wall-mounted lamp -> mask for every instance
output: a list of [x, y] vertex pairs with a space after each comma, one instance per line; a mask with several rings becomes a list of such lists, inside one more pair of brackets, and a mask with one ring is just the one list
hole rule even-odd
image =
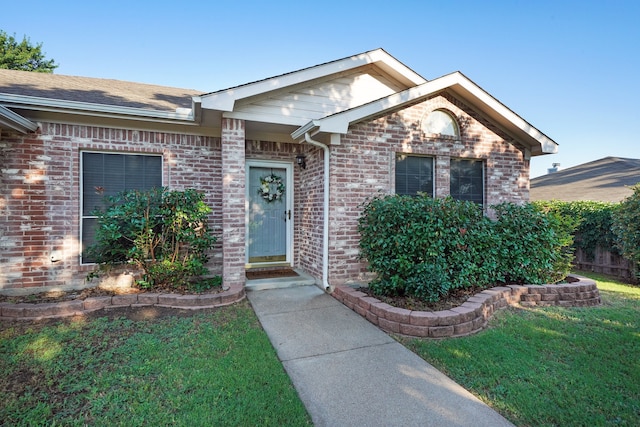
[[302, 169], [306, 169], [306, 156], [303, 154], [300, 154], [296, 155], [296, 162], [300, 167]]

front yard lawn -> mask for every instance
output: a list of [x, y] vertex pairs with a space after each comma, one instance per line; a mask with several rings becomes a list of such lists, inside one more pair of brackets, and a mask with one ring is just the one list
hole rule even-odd
[[510, 308], [497, 312], [491, 320], [489, 329], [473, 336], [435, 341], [399, 338], [402, 343], [486, 402], [518, 426], [575, 426], [640, 425], [640, 288], [627, 285], [599, 275], [579, 273], [596, 280], [601, 294], [603, 304], [597, 307], [583, 308]]
[[[101, 315], [39, 323], [0, 323], [0, 388], [2, 395], [0, 402], [0, 425], [31, 426], [37, 425], [148, 426], [172, 425], [176, 426], [311, 425], [311, 420], [247, 301], [210, 312], [135, 320], [125, 316]], [[137, 316], [144, 316], [145, 308], [137, 311]]]

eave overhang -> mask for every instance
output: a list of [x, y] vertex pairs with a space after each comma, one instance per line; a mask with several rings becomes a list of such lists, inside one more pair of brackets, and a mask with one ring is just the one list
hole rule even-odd
[[556, 153], [558, 144], [530, 124], [459, 72], [455, 72], [370, 103], [319, 119], [311, 121], [299, 128], [291, 134], [292, 138], [297, 141], [302, 140], [305, 134], [331, 133], [346, 134], [350, 125], [402, 108], [409, 104], [417, 102], [445, 90], [450, 91], [475, 108], [486, 116], [517, 141], [523, 144], [530, 152], [532, 156]]
[[25, 134], [36, 131], [39, 125], [27, 119], [7, 108], [1, 105], [0, 106], [0, 128], [5, 128], [12, 129], [21, 133]]
[[192, 102], [193, 108], [189, 109], [179, 109], [175, 111], [164, 111], [148, 109], [82, 102], [0, 93], [0, 106], [6, 110], [10, 108], [24, 110], [31, 110], [41, 112], [64, 113], [78, 115], [108, 118], [112, 118], [169, 123], [177, 123], [196, 125], [197, 112], [199, 111], [198, 97], [194, 97]]

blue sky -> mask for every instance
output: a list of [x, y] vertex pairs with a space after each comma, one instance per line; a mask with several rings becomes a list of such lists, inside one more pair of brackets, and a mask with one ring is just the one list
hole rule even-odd
[[46, 56], [58, 62], [57, 74], [110, 78], [194, 89], [209, 92], [311, 66], [381, 47], [425, 78], [432, 79], [458, 70], [561, 145], [557, 154], [532, 159], [532, 177], [542, 175], [555, 161], [565, 168], [608, 156], [640, 158], [640, 138], [636, 130], [640, 122], [640, 113], [636, 101], [640, 95], [640, 0], [568, 1], [562, 0], [406, 1], [226, 1], [96, 1], [78, 2], [21, 0], [2, 5], [0, 29], [20, 39], [26, 35], [33, 44], [42, 43]]

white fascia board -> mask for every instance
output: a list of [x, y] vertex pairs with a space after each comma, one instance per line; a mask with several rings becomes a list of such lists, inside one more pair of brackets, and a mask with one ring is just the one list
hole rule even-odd
[[25, 134], [37, 130], [38, 126], [37, 124], [27, 119], [5, 107], [0, 104], [0, 127], [10, 128]]
[[320, 78], [353, 69], [365, 65], [380, 62], [384, 70], [392, 76], [406, 80], [417, 86], [427, 81], [381, 49], [372, 51], [335, 61], [251, 83], [208, 94], [202, 95], [202, 108], [228, 112], [233, 111], [236, 101]]
[[193, 109], [189, 109], [188, 112], [179, 111], [173, 112], [129, 107], [61, 100], [47, 98], [5, 94], [0, 94], [0, 103], [6, 106], [23, 109], [53, 112], [69, 112], [77, 114], [98, 116], [105, 117], [128, 117], [145, 118], [166, 121], [181, 121], [194, 122]]
[[473, 97], [500, 115], [518, 129], [532, 138], [540, 144], [541, 152], [545, 154], [552, 154], [557, 152], [558, 144], [503, 104], [470, 80], [460, 73], [456, 72], [458, 82], [452, 87], [455, 91], [457, 86], [461, 88]]

